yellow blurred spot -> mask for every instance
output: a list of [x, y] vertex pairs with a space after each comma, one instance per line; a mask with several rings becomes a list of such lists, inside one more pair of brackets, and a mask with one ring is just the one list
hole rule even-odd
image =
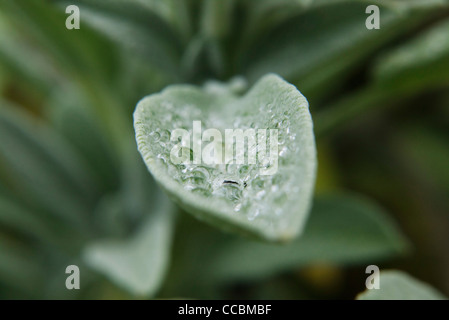
[[327, 264], [318, 264], [304, 268], [299, 271], [299, 276], [311, 285], [318, 290], [323, 292], [330, 293], [337, 291], [341, 286], [343, 282], [343, 271], [338, 267], [333, 265]]
[[338, 171], [335, 164], [332, 153], [329, 147], [324, 142], [320, 142], [317, 144], [318, 162], [318, 169], [316, 183], [315, 192], [319, 194], [337, 190], [339, 189]]

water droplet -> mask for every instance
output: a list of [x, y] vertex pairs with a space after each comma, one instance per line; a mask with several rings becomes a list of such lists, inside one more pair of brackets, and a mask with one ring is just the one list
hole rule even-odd
[[260, 106], [259, 111], [260, 111], [264, 113], [268, 113], [266, 112], [271, 113], [272, 111], [272, 109], [273, 105], [271, 104], [264, 104]]
[[232, 201], [236, 201], [240, 199], [242, 196], [242, 192], [238, 186], [234, 184], [224, 184], [221, 189], [224, 196], [228, 199]]
[[256, 197], [259, 201], [260, 200], [264, 197], [266, 193], [265, 190], [262, 190], [256, 193]]
[[251, 185], [253, 189], [258, 190], [263, 189], [265, 184], [265, 180], [260, 177], [256, 177], [252, 182]]
[[163, 154], [158, 154], [157, 157], [161, 162], [165, 164], [167, 163], [167, 159], [165, 155]]
[[289, 127], [290, 125], [289, 121], [286, 119], [282, 120], [279, 124], [280, 129], [281, 128], [285, 128], [284, 129]]
[[161, 136], [159, 132], [158, 131], [154, 131], [150, 133], [150, 137], [154, 142], [158, 142], [160, 140]]
[[210, 174], [207, 168], [202, 166], [195, 166], [191, 171], [192, 175], [203, 178], [204, 180], [208, 180], [210, 176]]
[[160, 141], [164, 142], [168, 142], [170, 141], [170, 137], [171, 135], [170, 131], [166, 130], [161, 130], [160, 133]]
[[189, 167], [186, 164], [182, 163], [181, 164], [177, 164], [176, 167], [180, 172], [185, 174], [187, 171]]
[[184, 185], [200, 186], [204, 184], [205, 183], [205, 179], [203, 177], [199, 176], [191, 175], [192, 176], [185, 177], [183, 180], [183, 182], [186, 184]]
[[278, 134], [278, 144], [281, 145], [285, 144], [286, 140], [286, 136], [284, 132], [286, 130], [280, 130]]
[[[234, 163], [230, 163], [226, 164], [226, 172], [229, 174], [236, 174], [238, 169], [238, 165]], [[234, 162], [233, 160], [232, 162]]]
[[242, 207], [242, 203], [239, 203], [235, 205], [234, 210], [234, 211], [239, 212], [240, 211]]
[[248, 174], [249, 170], [249, 166], [247, 165], [243, 165], [239, 168], [239, 172], [241, 175], [245, 175]]
[[288, 152], [288, 148], [285, 146], [280, 150], [279, 155], [279, 156], [284, 157], [286, 156]]

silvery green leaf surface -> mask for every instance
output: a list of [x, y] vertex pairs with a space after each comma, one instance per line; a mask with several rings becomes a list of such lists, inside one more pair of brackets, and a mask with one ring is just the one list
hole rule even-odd
[[167, 198], [163, 195], [159, 195], [157, 203], [152, 205], [154, 206], [142, 223], [138, 226], [133, 234], [125, 239], [100, 240], [89, 245], [85, 248], [83, 256], [85, 261], [90, 267], [103, 274], [112, 281], [124, 289], [137, 296], [147, 297], [155, 294], [159, 288], [164, 278], [168, 266], [171, 243], [173, 223], [173, 207]]
[[447, 300], [444, 296], [435, 289], [429, 285], [416, 279], [405, 273], [400, 271], [390, 270], [392, 271], [381, 271], [379, 275], [380, 283], [380, 289], [375, 289], [367, 290], [358, 295], [357, 299], [360, 300]]
[[[231, 91], [239, 88], [238, 82], [227, 86], [217, 83], [210, 83], [202, 88], [191, 86], [170, 86], [160, 93], [148, 96], [140, 101], [134, 114], [134, 124], [139, 150], [149, 170], [156, 180], [181, 207], [197, 217], [224, 229], [238, 232], [271, 241], [289, 241], [298, 235], [303, 228], [307, 218], [315, 180], [316, 162], [316, 151], [311, 119], [306, 98], [293, 86], [276, 75], [267, 75], [260, 80], [244, 95], [240, 97]], [[202, 162], [198, 164], [174, 164], [171, 157], [172, 148], [183, 148], [170, 138], [171, 131], [179, 128], [192, 129], [193, 121], [200, 120], [203, 129], [214, 128], [222, 132], [226, 129], [259, 130], [278, 130], [278, 143], [270, 143], [270, 148], [274, 146], [279, 150], [269, 152], [275, 155], [276, 159], [267, 163], [262, 162], [260, 157], [255, 164], [235, 164], [233, 160], [224, 165], [223, 159], [218, 159], [222, 164], [209, 164]], [[193, 146], [188, 145], [188, 154], [192, 153], [195, 146], [200, 140], [194, 137]], [[215, 141], [218, 149], [223, 147], [223, 141]], [[268, 131], [264, 138], [268, 139]]]

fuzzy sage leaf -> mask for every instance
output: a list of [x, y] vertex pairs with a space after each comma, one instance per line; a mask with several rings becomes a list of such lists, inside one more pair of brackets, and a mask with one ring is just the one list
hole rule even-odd
[[[316, 151], [311, 119], [306, 98], [293, 86], [276, 75], [266, 75], [245, 95], [240, 97], [235, 93], [239, 88], [235, 83], [228, 86], [216, 83], [209, 83], [204, 88], [182, 85], [171, 86], [160, 93], [149, 96], [140, 101], [134, 114], [134, 123], [139, 150], [148, 168], [158, 182], [182, 208], [196, 216], [221, 228], [272, 241], [287, 241], [297, 236], [305, 224], [312, 196], [316, 169]], [[201, 163], [194, 164], [195, 150], [200, 138], [194, 135], [193, 121], [200, 121], [203, 129], [214, 128], [223, 133], [228, 129], [254, 129], [257, 133], [257, 150], [261, 149], [261, 137], [267, 132], [270, 156], [275, 152], [276, 163], [271, 161], [267, 164], [266, 159], [258, 153], [255, 165], [249, 162], [250, 143], [248, 138], [244, 164], [238, 164], [234, 161], [209, 164], [204, 163], [204, 151], [212, 144], [212, 139], [206, 139], [203, 133], [203, 157]], [[190, 163], [174, 163], [170, 152], [181, 144], [171, 136], [174, 129], [185, 129], [193, 137], [192, 144], [182, 146], [190, 156]], [[226, 150], [230, 148], [215, 138], [213, 143]], [[277, 142], [272, 140], [274, 129], [277, 133]]]

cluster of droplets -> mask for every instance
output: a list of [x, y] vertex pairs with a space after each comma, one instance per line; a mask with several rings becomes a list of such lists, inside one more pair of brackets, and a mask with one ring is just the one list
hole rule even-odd
[[[291, 131], [290, 123], [297, 120], [297, 116], [287, 108], [283, 110], [277, 106], [275, 113], [272, 104], [262, 105], [257, 113], [235, 112], [232, 118], [210, 117], [195, 106], [187, 105], [182, 108], [176, 108], [170, 104], [164, 104], [159, 114], [153, 114], [151, 120], [147, 122], [150, 126], [149, 131], [149, 145], [158, 160], [167, 168], [168, 174], [186, 189], [193, 193], [208, 197], [212, 196], [224, 199], [236, 214], [244, 214], [249, 221], [257, 218], [270, 220], [270, 217], [282, 215], [282, 204], [288, 199], [289, 194], [297, 192], [298, 185], [291, 173], [299, 152], [295, 142], [296, 133]], [[171, 161], [170, 154], [172, 148], [186, 148], [186, 152], [190, 155], [190, 161], [194, 156], [192, 146], [196, 141], [191, 141], [191, 146], [182, 146], [179, 141], [171, 141], [170, 136], [172, 131], [179, 128], [187, 130], [192, 140], [192, 123], [197, 120], [201, 121], [203, 131], [209, 128], [215, 128], [220, 130], [224, 137], [224, 129], [250, 129], [278, 129], [278, 159], [277, 171], [271, 175], [264, 175], [260, 173], [272, 164], [258, 157], [255, 164], [236, 164], [235, 158], [227, 164], [199, 164], [187, 163], [176, 164]], [[268, 136], [266, 142], [268, 148], [269, 142]], [[209, 142], [203, 142], [203, 146]], [[247, 158], [245, 153], [245, 162]]]

